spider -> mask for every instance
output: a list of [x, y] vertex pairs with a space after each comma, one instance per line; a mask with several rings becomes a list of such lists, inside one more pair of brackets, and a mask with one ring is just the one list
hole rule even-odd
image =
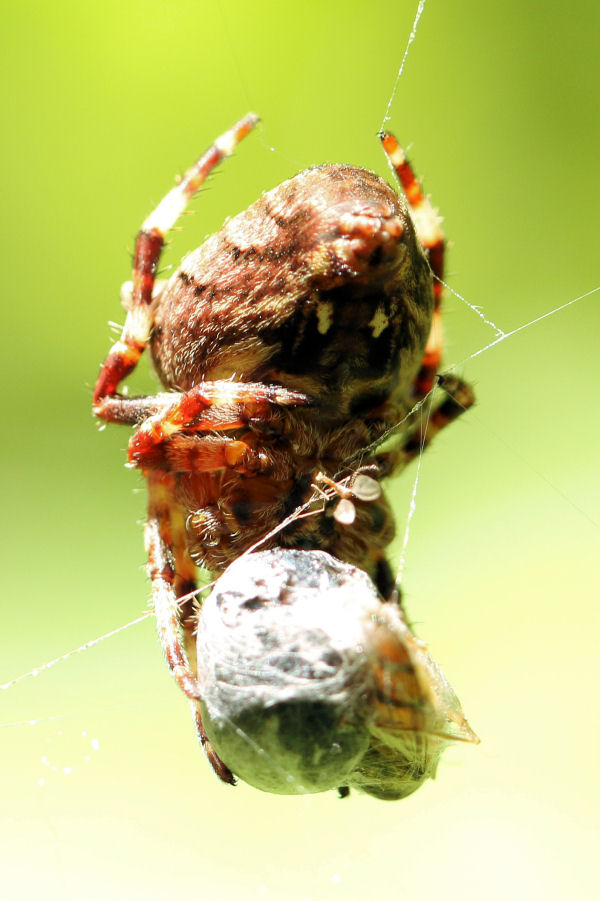
[[[324, 165], [308, 169], [265, 194], [185, 258], [168, 282], [155, 279], [166, 235], [213, 169], [259, 121], [250, 113], [214, 142], [145, 220], [136, 240], [132, 279], [120, 291], [127, 314], [120, 339], [110, 350], [94, 386], [94, 415], [105, 421], [136, 426], [128, 447], [128, 465], [141, 470], [147, 482], [149, 499], [145, 539], [160, 639], [172, 674], [193, 703], [199, 737], [219, 777], [232, 783], [234, 776], [210, 746], [201, 720], [193, 634], [198, 616], [191, 597], [196, 588], [197, 565], [217, 576], [253, 545], [323, 551], [368, 573], [383, 599], [394, 599], [394, 580], [384, 552], [395, 532], [390, 509], [376, 482], [407, 464], [444, 427], [474, 402], [470, 388], [458, 378], [437, 375], [441, 359], [441, 298], [444, 240], [438, 219], [393, 135], [381, 134], [384, 151], [403, 188], [410, 208], [377, 174], [349, 165]], [[438, 379], [448, 397], [432, 412], [422, 433], [409, 424], [400, 447], [380, 452], [380, 442], [428, 398]], [[130, 397], [117, 393], [121, 382], [134, 370], [146, 346], [165, 391], [152, 396]], [[292, 515], [320, 495], [325, 497], [321, 516]], [[332, 496], [343, 502], [333, 511]]]

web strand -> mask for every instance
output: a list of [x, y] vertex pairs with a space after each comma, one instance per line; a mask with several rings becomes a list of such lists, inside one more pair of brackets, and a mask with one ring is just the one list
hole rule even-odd
[[518, 333], [571, 306], [600, 291], [600, 285], [584, 293], [551, 310], [508, 332], [503, 332], [493, 341], [473, 353], [458, 363], [454, 364], [454, 367], [463, 365], [464, 363], [481, 355], [506, 339], [513, 336]]
[[426, 422], [421, 424], [421, 439], [416, 471], [415, 478], [413, 484], [401, 550], [399, 559], [395, 584], [396, 589], [400, 589], [404, 572], [407, 550], [410, 537], [410, 529], [412, 520], [416, 511], [416, 501], [419, 484], [421, 469], [421, 465], [423, 457], [424, 444], [432, 408], [433, 395], [429, 394], [430, 401], [427, 408]]
[[148, 611], [137, 618], [79, 646], [6, 682], [0, 685], [0, 691], [4, 691], [12, 688], [27, 679], [36, 677], [60, 663], [65, 661], [75, 655], [79, 654], [112, 637], [144, 621], [153, 615], [152, 611]]
[[480, 306], [471, 303], [461, 294], [436, 275], [436, 280], [450, 293], [462, 302], [478, 316], [485, 324], [494, 329], [496, 333], [497, 337], [505, 337], [507, 333], [493, 322], [492, 320], [486, 317]]
[[380, 132], [384, 130], [386, 123], [391, 119], [390, 111], [395, 98], [400, 80], [404, 70], [410, 49], [412, 44], [415, 39], [419, 22], [425, 7], [426, 0], [419, 0], [412, 27], [400, 66], [398, 71], [387, 107], [379, 129]]

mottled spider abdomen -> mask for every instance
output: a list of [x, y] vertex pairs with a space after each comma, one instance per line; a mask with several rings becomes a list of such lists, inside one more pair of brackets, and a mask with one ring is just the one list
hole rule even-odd
[[166, 287], [156, 311], [150, 350], [162, 382], [168, 387], [187, 390], [201, 380], [233, 378], [247, 381], [277, 383], [306, 393], [317, 401], [319, 421], [332, 425], [365, 415], [399, 393], [406, 392], [420, 365], [431, 324], [433, 297], [431, 273], [405, 206], [396, 193], [376, 174], [350, 166], [328, 165], [307, 170], [270, 191], [187, 256]]

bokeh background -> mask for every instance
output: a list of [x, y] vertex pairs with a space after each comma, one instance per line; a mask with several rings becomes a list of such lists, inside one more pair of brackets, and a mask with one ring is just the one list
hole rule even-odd
[[[129, 272], [129, 253], [140, 221], [205, 145], [251, 107], [265, 123], [211, 179], [165, 256], [171, 264], [259, 194], [310, 163], [348, 161], [389, 175], [376, 137], [391, 97], [389, 126], [405, 145], [443, 215], [449, 243], [447, 280], [507, 333], [600, 286], [598, 244], [600, 104], [599, 5], [591, 0], [565, 4], [428, 0], [397, 91], [391, 95], [416, 12], [416, 0], [281, 3], [234, 0], [105, 0], [101, 4], [23, 0], [1, 13], [3, 250], [2, 627], [1, 681], [11, 679], [143, 614], [148, 597], [142, 542], [144, 495], [138, 476], [123, 469], [126, 430], [99, 431], [90, 416], [90, 390], [111, 338], [107, 320], [123, 321], [117, 290]], [[1, 693], [1, 861], [3, 896], [12, 899], [277, 899], [315, 901], [369, 897], [471, 899], [597, 897], [598, 709], [598, 426], [596, 391], [600, 292], [518, 332], [477, 357], [495, 334], [468, 306], [449, 294], [446, 303], [447, 356], [476, 386], [479, 406], [441, 436], [422, 463], [404, 581], [409, 612], [450, 678], [483, 744], [448, 751], [435, 781], [404, 802], [388, 804], [356, 795], [344, 802], [331, 795], [284, 798], [218, 785], [196, 745], [187, 706], [168, 676], [150, 618]], [[395, 503], [402, 534], [415, 471], [395, 483]], [[134, 385], [145, 390], [153, 384], [143, 365]]]

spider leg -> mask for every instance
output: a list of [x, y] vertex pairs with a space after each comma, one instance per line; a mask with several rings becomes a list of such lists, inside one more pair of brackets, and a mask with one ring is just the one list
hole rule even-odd
[[379, 466], [381, 478], [400, 471], [428, 447], [437, 434], [457, 419], [475, 403], [474, 391], [469, 384], [456, 376], [439, 374], [437, 378], [438, 385], [446, 392], [446, 396], [438, 407], [430, 414], [422, 425], [409, 431], [400, 446], [388, 452], [378, 454], [376, 458]]
[[[133, 467], [189, 472], [192, 467], [200, 471], [212, 471], [222, 468], [235, 468], [245, 471], [254, 471], [266, 468], [267, 461], [261, 457], [260, 452], [243, 441], [208, 436], [205, 440], [186, 441], [190, 433], [239, 429], [258, 417], [263, 424], [273, 424], [280, 416], [282, 407], [303, 405], [311, 402], [307, 396], [275, 385], [226, 381], [201, 382], [184, 394], [163, 394], [152, 397], [125, 398], [120, 396], [101, 400], [96, 411], [98, 416], [108, 421], [126, 423], [141, 423], [129, 442], [128, 463]], [[197, 461], [191, 468], [191, 460]]]
[[420, 370], [414, 382], [415, 393], [417, 400], [422, 398], [433, 388], [442, 357], [442, 338], [441, 315], [442, 283], [444, 267], [445, 240], [440, 223], [440, 218], [425, 195], [402, 149], [393, 135], [383, 132], [380, 136], [384, 151], [401, 184], [411, 209], [418, 239], [427, 252], [433, 276], [434, 308], [432, 324]]
[[208, 175], [221, 159], [231, 154], [238, 143], [254, 126], [259, 119], [253, 114], [248, 114], [231, 129], [218, 138], [214, 143], [185, 174], [177, 186], [168, 193], [145, 221], [137, 237], [134, 255], [131, 298], [130, 305], [120, 339], [110, 350], [102, 367], [94, 391], [93, 402], [96, 407], [103, 398], [114, 396], [121, 381], [133, 371], [150, 336], [154, 312], [153, 296], [158, 263], [166, 235], [183, 212], [192, 196], [198, 191]]
[[224, 469], [247, 475], [253, 475], [273, 469], [273, 453], [268, 453], [255, 443], [253, 434], [249, 433], [236, 439], [220, 435], [212, 435], [200, 436], [178, 433], [154, 446], [150, 446], [140, 453], [131, 454], [129, 466], [141, 468], [145, 471], [156, 470], [173, 473], [209, 473]]
[[[196, 673], [196, 651], [195, 632], [198, 613], [196, 567], [188, 552], [185, 513], [181, 506], [173, 500], [174, 483], [169, 479], [168, 489], [172, 550], [174, 562], [174, 572], [173, 589], [177, 602], [178, 619], [181, 626], [185, 652], [192, 672]], [[160, 486], [163, 478], [152, 476], [148, 480]]]
[[165, 392], [149, 396], [128, 396], [116, 395], [111, 397], [103, 398], [94, 410], [96, 417], [108, 422], [127, 425], [138, 425], [148, 418], [163, 412], [173, 405], [174, 401], [182, 395]]
[[188, 658], [183, 637], [181, 615], [178, 597], [175, 587], [177, 579], [175, 555], [173, 551], [173, 533], [171, 521], [172, 498], [174, 490], [173, 479], [167, 475], [153, 473], [148, 476], [149, 502], [148, 518], [145, 529], [145, 542], [148, 559], [148, 570], [152, 585], [152, 593], [160, 642], [172, 674], [182, 690], [192, 700], [197, 700], [199, 696], [196, 678]]
[[264, 425], [279, 418], [281, 407], [305, 405], [312, 402], [307, 396], [275, 385], [226, 381], [200, 382], [184, 394], [160, 394], [153, 397], [112, 397], [102, 399], [96, 409], [96, 415], [106, 421], [140, 425], [129, 442], [128, 462], [133, 467], [171, 470], [168, 453], [177, 461], [178, 471], [189, 471], [189, 465], [183, 462], [184, 453], [197, 456], [199, 471], [211, 471], [224, 467], [248, 469], [264, 468], [256, 452], [243, 442], [222, 438], [217, 442], [212, 435], [204, 443], [206, 462], [202, 462], [201, 442], [187, 443], [182, 438], [191, 432], [224, 431], [247, 426], [252, 419], [259, 418]]
[[165, 474], [149, 473], [147, 477], [149, 492], [149, 510], [145, 533], [149, 573], [152, 583], [153, 600], [160, 642], [172, 674], [179, 686], [190, 700], [199, 740], [213, 768], [221, 780], [233, 785], [235, 781], [232, 773], [220, 759], [210, 744], [203, 727], [198, 702], [200, 698], [195, 669], [196, 655], [194, 633], [196, 618], [195, 603], [189, 595], [196, 589], [195, 567], [187, 551], [184, 514], [174, 500], [175, 487], [173, 477]]
[[165, 441], [182, 432], [215, 430], [219, 431], [235, 429], [246, 426], [250, 420], [258, 416], [263, 424], [277, 417], [279, 407], [303, 405], [308, 402], [307, 396], [275, 385], [226, 381], [201, 382], [175, 400], [169, 408], [144, 421], [129, 442], [128, 458], [130, 463], [137, 466], [144, 466], [144, 457]]
[[[121, 305], [127, 312], [133, 307], [133, 281], [129, 280], [121, 284], [120, 293]], [[152, 303], [154, 307], [157, 304], [168, 283], [166, 279], [155, 280], [152, 292]]]

